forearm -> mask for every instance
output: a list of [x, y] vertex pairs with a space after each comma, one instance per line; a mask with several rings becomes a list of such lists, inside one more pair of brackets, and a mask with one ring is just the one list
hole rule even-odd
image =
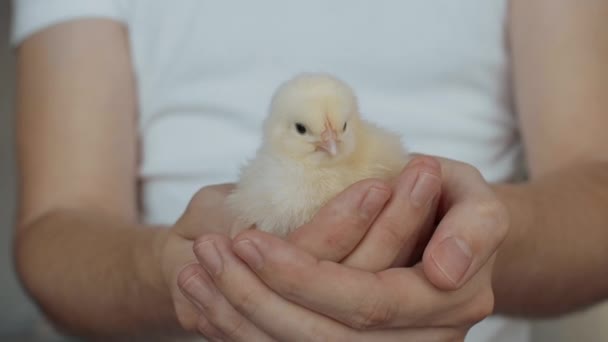
[[165, 229], [150, 229], [95, 213], [65, 210], [47, 214], [19, 230], [16, 246], [19, 273], [27, 289], [51, 320], [60, 328], [70, 334], [89, 336], [130, 335], [153, 330], [178, 328], [169, 292], [164, 284], [160, 264], [160, 250], [167, 233]]
[[498, 253], [493, 281], [496, 297], [496, 311], [508, 314], [537, 316], [561, 314], [598, 301], [608, 296], [608, 244], [608, 163], [595, 163], [562, 170], [529, 182], [516, 185], [496, 185], [496, 192], [507, 206], [511, 215], [511, 231]]

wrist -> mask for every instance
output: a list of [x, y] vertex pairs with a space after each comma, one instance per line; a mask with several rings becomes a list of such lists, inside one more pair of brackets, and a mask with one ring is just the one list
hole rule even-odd
[[536, 244], [530, 241], [533, 237], [530, 230], [539, 224], [537, 216], [538, 206], [537, 194], [532, 183], [522, 183], [518, 184], [502, 184], [492, 185], [493, 189], [501, 202], [506, 206], [509, 218], [509, 228], [508, 233], [504, 241], [498, 249], [494, 266], [492, 280], [497, 312], [511, 312], [504, 309], [510, 306], [509, 301], [522, 295], [511, 285], [514, 277], [520, 277], [528, 271], [522, 269], [522, 265], [529, 265], [529, 256], [534, 254], [532, 249], [536, 249]]
[[159, 262], [162, 281], [165, 290], [171, 294], [177, 286], [177, 282], [178, 274], [187, 266], [193, 263], [197, 263], [197, 261], [193, 251], [193, 240], [187, 239], [183, 237], [172, 228], [167, 230], [162, 239], [160, 250], [158, 258]]
[[170, 303], [170, 293], [163, 275], [163, 260], [165, 247], [169, 238], [169, 231], [163, 227], [144, 227], [138, 229], [135, 246], [133, 253], [133, 259], [136, 281], [137, 284], [150, 291], [159, 299]]
[[522, 245], [519, 243], [526, 237], [529, 227], [534, 227], [536, 218], [535, 212], [537, 207], [534, 192], [531, 188], [533, 184], [527, 183], [521, 183], [519, 184], [496, 184], [491, 186], [501, 202], [506, 206], [509, 219], [509, 227], [508, 234], [500, 248], [498, 254], [510, 254], [517, 253], [517, 248]]

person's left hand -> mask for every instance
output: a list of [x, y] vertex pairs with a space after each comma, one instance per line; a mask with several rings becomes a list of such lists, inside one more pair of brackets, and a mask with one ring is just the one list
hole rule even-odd
[[[223, 236], [209, 235], [200, 238], [195, 245], [195, 252], [206, 271], [196, 264], [180, 274], [180, 283], [183, 291], [200, 309], [199, 331], [211, 339], [234, 340], [374, 340], [453, 341], [463, 340], [470, 326], [489, 315], [493, 308], [491, 277], [495, 251], [506, 233], [506, 224], [502, 218], [501, 206], [492, 196], [488, 186], [473, 168], [452, 161], [443, 161], [444, 217], [425, 252], [424, 262], [412, 268], [392, 268], [375, 273], [356, 269], [329, 261], [320, 260], [282, 240], [259, 231], [248, 231], [237, 237], [234, 242]], [[437, 263], [455, 251], [442, 242], [449, 241], [451, 235], [459, 235], [473, 243], [473, 255], [469, 255], [471, 263], [458, 280], [453, 281]], [[475, 218], [467, 223], [467, 216]]]

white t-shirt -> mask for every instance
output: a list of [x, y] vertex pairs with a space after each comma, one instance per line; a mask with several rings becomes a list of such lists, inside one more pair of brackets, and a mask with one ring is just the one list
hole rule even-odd
[[[142, 183], [143, 219], [151, 223], [172, 223], [182, 212], [193, 193], [204, 185], [235, 181], [239, 166], [252, 155], [260, 142], [261, 122], [266, 113], [271, 95], [280, 82], [302, 71], [326, 71], [334, 74], [353, 86], [358, 95], [363, 115], [370, 120], [403, 133], [405, 142], [412, 151], [439, 155], [471, 163], [491, 182], [510, 181], [519, 167], [520, 143], [515, 115], [511, 106], [509, 61], [506, 40], [507, 0], [440, 0], [332, 1], [314, 0], [294, 2], [277, 0], [258, 1], [146, 0], [14, 0], [13, 44], [17, 44], [35, 32], [51, 25], [69, 20], [90, 17], [108, 18], [122, 22], [128, 29], [138, 87], [142, 160], [139, 171]], [[527, 322], [492, 317], [474, 327], [467, 338], [468, 342], [516, 342], [529, 340]]]

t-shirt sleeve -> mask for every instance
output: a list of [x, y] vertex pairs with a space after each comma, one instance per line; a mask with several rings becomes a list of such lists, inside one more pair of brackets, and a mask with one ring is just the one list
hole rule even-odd
[[18, 45], [31, 35], [46, 28], [59, 23], [77, 19], [90, 18], [104, 18], [116, 20], [122, 22], [126, 22], [127, 4], [128, 0], [13, 0], [12, 5], [13, 13], [11, 37], [11, 42], [13, 46]]

